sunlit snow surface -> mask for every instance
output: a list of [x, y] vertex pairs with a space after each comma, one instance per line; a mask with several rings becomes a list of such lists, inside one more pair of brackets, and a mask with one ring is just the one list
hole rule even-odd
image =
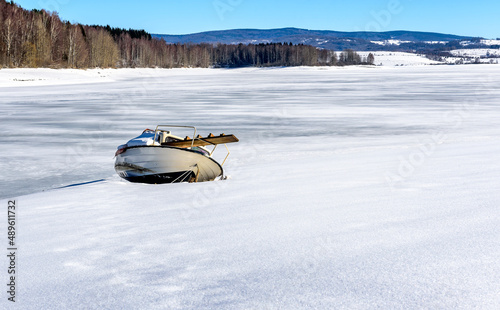
[[[25, 309], [325, 309], [464, 308], [498, 309], [500, 305], [500, 65], [461, 66], [245, 69], [229, 70], [188, 69], [170, 70], [0, 70], [0, 170], [0, 196], [6, 211], [7, 198], [18, 198], [18, 308]], [[115, 147], [162, 122], [197, 126], [201, 134], [235, 134], [241, 142], [230, 146], [231, 154], [225, 167], [229, 180], [195, 184], [153, 185], [127, 183], [115, 175], [113, 167]], [[7, 259], [0, 259], [3, 281], [7, 283]], [[58, 189], [54, 188], [103, 179], [95, 183]], [[0, 307], [10, 306], [4, 292]], [[219, 158], [225, 158], [224, 148], [220, 148]]]

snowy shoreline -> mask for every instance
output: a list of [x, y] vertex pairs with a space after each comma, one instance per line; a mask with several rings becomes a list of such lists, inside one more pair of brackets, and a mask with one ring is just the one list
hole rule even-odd
[[[351, 67], [281, 67], [256, 68], [246, 68], [223, 69], [215, 68], [174, 68], [170, 69], [158, 68], [133, 68], [103, 69], [99, 68], [93, 69], [62, 69], [40, 68], [12, 68], [0, 69], [0, 88], [5, 87], [24, 87], [37, 86], [60, 85], [82, 84], [91, 83], [114, 82], [124, 79], [155, 77], [161, 78], [162, 76], [200, 74], [208, 75], [218, 72], [249, 72], [257, 70], [300, 70], [305, 71], [328, 70], [340, 70], [351, 69]], [[365, 68], [368, 66], [352, 66], [352, 69], [359, 68]]]
[[[224, 69], [210, 68], [174, 68], [170, 69], [156, 68], [130, 68], [104, 69], [100, 68], [90, 69], [63, 69], [41, 68], [0, 68], [0, 87], [56, 85], [88, 83], [112, 82], [121, 79], [125, 79], [144, 76], [149, 76], [162, 75], [170, 73], [175, 74], [183, 72], [210, 74], [211, 71], [237, 70], [242, 72], [258, 70], [299, 70], [306, 71], [327, 70], [331, 71], [342, 70], [354, 70], [362, 68], [375, 68], [371, 66], [323, 67], [320, 66], [316, 67], [261, 67], [239, 68]], [[358, 52], [361, 56], [366, 57], [369, 53], [373, 53], [376, 57], [375, 63], [376, 67], [385, 69], [403, 66], [419, 66], [446, 65], [446, 63], [436, 61], [428, 59], [421, 55], [399, 52]], [[465, 50], [466, 52], [458, 50], [454, 53], [459, 55], [467, 52], [470, 55], [478, 57], [486, 52], [482, 50]]]

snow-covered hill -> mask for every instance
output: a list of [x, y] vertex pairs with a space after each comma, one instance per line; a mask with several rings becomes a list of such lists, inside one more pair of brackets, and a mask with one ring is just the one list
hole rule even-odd
[[[16, 306], [22, 309], [357, 309], [375, 308], [492, 309], [500, 308], [500, 255], [499, 126], [500, 67], [496, 65], [472, 66], [437, 66], [310, 68], [185, 69], [165, 70], [143, 69], [77, 71], [40, 69], [0, 70], [0, 157], [1, 204], [7, 209], [7, 197], [18, 198], [18, 293]], [[116, 146], [157, 123], [195, 124], [202, 133], [234, 133], [241, 141], [230, 147], [231, 154], [225, 167], [229, 180], [195, 184], [156, 185], [134, 184], [118, 179], [113, 170], [113, 156]], [[4, 252], [0, 265], [7, 282], [6, 229]], [[59, 189], [55, 187], [88, 181], [98, 182]], [[0, 308], [11, 309], [4, 291]]]
[[415, 66], [428, 65], [439, 64], [443, 62], [431, 60], [423, 55], [419, 54], [411, 53], [397, 52], [375, 51], [376, 52], [357, 52], [362, 57], [367, 57], [371, 53], [375, 56], [375, 60], [374, 64], [378, 66]]
[[[155, 37], [162, 38], [168, 43], [214, 43], [237, 44], [241, 43], [246, 44], [253, 43], [253, 44], [274, 42], [281, 43], [306, 44], [322, 48], [337, 50], [343, 50], [348, 48], [356, 50], [376, 50], [381, 46], [385, 46], [387, 51], [405, 51], [418, 48], [427, 49], [439, 42], [443, 44], [456, 40], [463, 40], [472, 44], [474, 38], [447, 34], [427, 32], [405, 31], [370, 32], [364, 31], [350, 32], [346, 32], [323, 30], [313, 30], [294, 28], [282, 28], [278, 29], [236, 29], [216, 31], [211, 31], [182, 35], [154, 34]], [[410, 43], [413, 45], [398, 47], [403, 43]]]
[[476, 57], [488, 57], [492, 56], [500, 58], [500, 49], [459, 49], [457, 50], [452, 50], [450, 53], [455, 56]]

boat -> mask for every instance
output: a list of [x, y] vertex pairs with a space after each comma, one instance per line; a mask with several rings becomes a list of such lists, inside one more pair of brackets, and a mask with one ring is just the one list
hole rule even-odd
[[[240, 141], [233, 135], [221, 134], [217, 136], [210, 133], [204, 137], [200, 135], [196, 136], [197, 130], [194, 126], [162, 125], [158, 125], [155, 130], [147, 129], [139, 136], [130, 140], [125, 144], [118, 146], [115, 156], [115, 170], [120, 177], [130, 182], [156, 184], [169, 183], [213, 181], [218, 178], [224, 178], [223, 166], [230, 153], [226, 144]], [[218, 144], [224, 144], [228, 153], [221, 165], [212, 156]], [[194, 130], [193, 138], [187, 136], [183, 138], [173, 135], [170, 130], [164, 128], [188, 128]], [[208, 146], [213, 146], [213, 150], [209, 150]]]

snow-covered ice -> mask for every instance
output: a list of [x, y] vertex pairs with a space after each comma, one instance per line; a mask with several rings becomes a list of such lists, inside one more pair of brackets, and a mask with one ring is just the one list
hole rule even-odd
[[[6, 208], [8, 198], [18, 198], [18, 308], [23, 309], [417, 309], [498, 309], [500, 305], [500, 106], [500, 66], [496, 65], [452, 66], [236, 69], [232, 70], [198, 69], [153, 70], [143, 69], [74, 71], [41, 69], [0, 70], [1, 204]], [[230, 146], [231, 154], [225, 167], [228, 180], [194, 184], [152, 185], [127, 183], [114, 174], [113, 157], [116, 147], [141, 133], [143, 129], [163, 123], [195, 125], [202, 134], [217, 133], [235, 134], [241, 142]], [[4, 254], [0, 266], [2, 281], [7, 281], [7, 260]], [[62, 186], [98, 180], [103, 181], [57, 189]], [[3, 292], [0, 308], [10, 306]]]

